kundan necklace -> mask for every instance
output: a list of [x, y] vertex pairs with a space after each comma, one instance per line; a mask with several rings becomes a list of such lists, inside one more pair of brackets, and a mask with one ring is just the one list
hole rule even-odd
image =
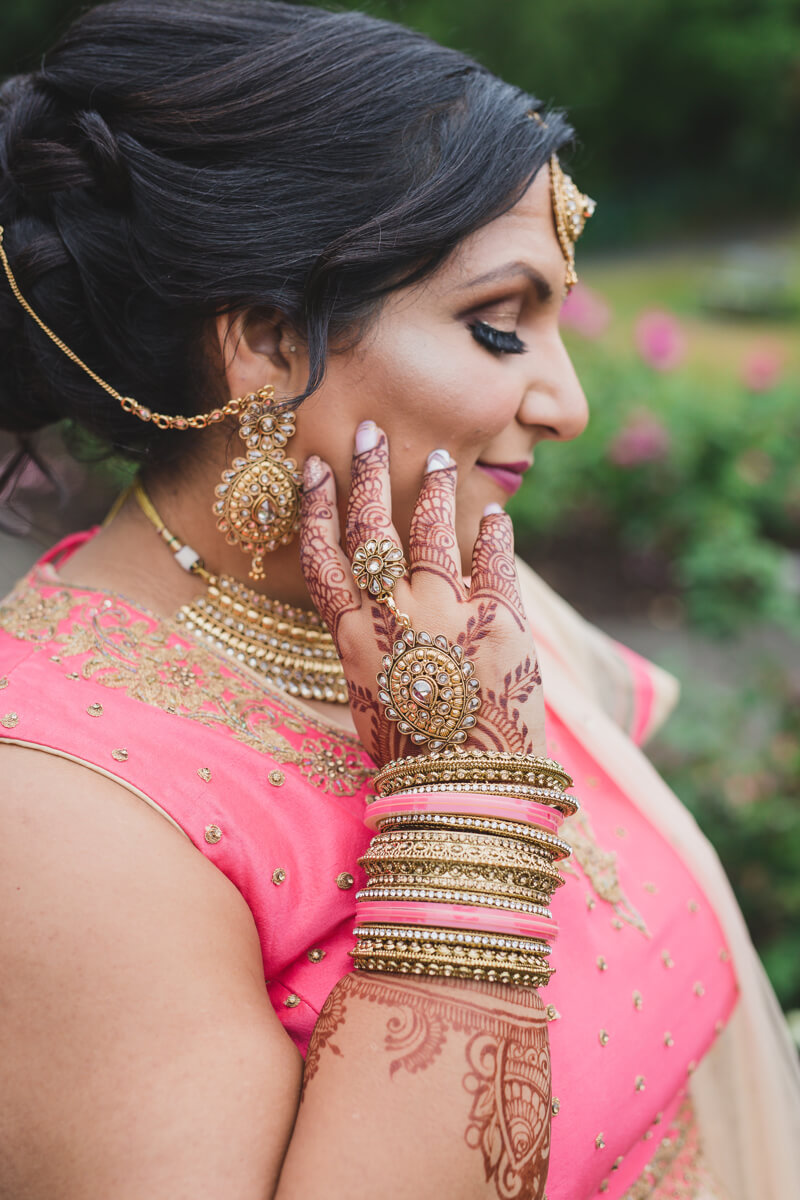
[[229, 576], [211, 574], [194, 550], [182, 542], [166, 527], [138, 477], [132, 486], [132, 493], [140, 508], [170, 549], [179, 565], [188, 572], [197, 575], [206, 582], [206, 594], [181, 607], [175, 617], [189, 632], [271, 679], [274, 684], [294, 696], [343, 704], [348, 702], [346, 682], [333, 640], [316, 612], [300, 609], [271, 600]]

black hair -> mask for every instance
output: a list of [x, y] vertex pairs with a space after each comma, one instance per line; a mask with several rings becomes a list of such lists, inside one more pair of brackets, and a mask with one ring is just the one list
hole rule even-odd
[[[560, 112], [549, 112], [544, 123], [529, 119], [541, 103], [466, 57], [405, 28], [364, 15], [261, 0], [115, 0], [78, 18], [34, 73], [13, 77], [0, 90], [0, 222], [8, 255], [23, 294], [41, 318], [100, 376], [153, 411], [187, 415], [215, 407], [205, 346], [209, 319], [221, 312], [275, 311], [307, 344], [311, 369], [303, 399], [321, 384], [330, 345], [359, 331], [387, 294], [434, 271], [462, 239], [511, 207], [549, 157], [571, 139], [572, 131]], [[0, 274], [0, 428], [24, 435], [66, 418], [124, 456], [158, 465], [194, 434], [163, 433], [133, 418], [55, 347], [24, 313]]]

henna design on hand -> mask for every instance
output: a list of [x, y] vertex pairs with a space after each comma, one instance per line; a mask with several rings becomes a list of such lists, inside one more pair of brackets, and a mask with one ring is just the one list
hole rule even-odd
[[527, 617], [521, 599], [514, 556], [513, 530], [510, 519], [503, 513], [483, 518], [480, 533], [474, 546], [470, 598], [485, 597], [501, 604], [513, 615], [521, 631], [527, 631], [529, 627]]
[[381, 434], [377, 445], [372, 449], [355, 456], [353, 460], [351, 489], [348, 504], [346, 526], [346, 543], [348, 558], [352, 558], [358, 546], [369, 538], [389, 535], [393, 531], [389, 515], [390, 499], [386, 492], [385, 482], [388, 465], [388, 448], [385, 435]]
[[352, 581], [342, 556], [327, 534], [331, 524], [337, 517], [328, 493], [333, 474], [327, 466], [318, 483], [304, 489], [302, 505], [302, 519], [300, 543], [300, 562], [313, 604], [338, 644], [339, 625], [346, 613], [358, 611], [361, 602], [353, 596]]
[[461, 564], [455, 527], [455, 497], [456, 471], [453, 467], [427, 472], [412, 518], [409, 543], [411, 579], [422, 573], [442, 579], [449, 585], [457, 601], [462, 604], [467, 598], [467, 592], [461, 580]]
[[355, 973], [344, 977], [337, 986], [337, 1006], [324, 1006], [325, 1019], [318, 1041], [316, 1028], [312, 1041], [316, 1054], [311, 1069], [316, 1072], [320, 1050], [331, 1044], [329, 1040], [345, 1019], [344, 995], [362, 998], [393, 1010], [387, 1021], [384, 1048], [392, 1056], [389, 1063], [390, 1079], [400, 1070], [415, 1074], [426, 1070], [439, 1058], [451, 1033], [466, 1035], [464, 1089], [472, 1099], [464, 1135], [466, 1145], [481, 1152], [486, 1180], [493, 1181], [498, 1200], [540, 1200], [544, 1192], [550, 1148], [550, 1059], [546, 1012], [537, 992], [487, 982], [479, 984], [458, 980], [437, 980], [435, 984], [413, 980], [396, 981], [387, 976], [363, 978]]

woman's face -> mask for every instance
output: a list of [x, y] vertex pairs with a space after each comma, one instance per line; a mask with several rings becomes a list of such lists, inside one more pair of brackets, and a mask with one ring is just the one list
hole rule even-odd
[[458, 474], [457, 511], [459, 540], [466, 566], [482, 512], [491, 501], [503, 505], [519, 486], [541, 440], [569, 440], [583, 431], [588, 419], [587, 402], [559, 334], [559, 312], [564, 297], [565, 263], [555, 230], [549, 188], [549, 168], [543, 168], [516, 207], [466, 239], [442, 268], [418, 285], [390, 294], [373, 326], [355, 349], [330, 356], [325, 385], [300, 408], [292, 451], [300, 459], [316, 453], [333, 467], [342, 499], [347, 496], [355, 428], [369, 418], [387, 433], [390, 448], [393, 510], [396, 529], [405, 537], [429, 452], [444, 447], [456, 461]]

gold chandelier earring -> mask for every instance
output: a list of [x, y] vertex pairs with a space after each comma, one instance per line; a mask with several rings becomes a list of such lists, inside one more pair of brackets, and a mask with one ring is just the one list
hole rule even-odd
[[217, 527], [230, 545], [238, 545], [253, 558], [248, 575], [256, 581], [264, 578], [263, 556], [292, 541], [299, 527], [302, 475], [295, 460], [287, 455], [286, 448], [296, 431], [294, 410], [281, 411], [281, 405], [275, 405], [273, 385], [267, 385], [239, 400], [239, 435], [246, 448], [244, 456], [235, 458], [231, 466], [222, 471], [222, 480], [215, 488], [216, 501], [213, 506]]

